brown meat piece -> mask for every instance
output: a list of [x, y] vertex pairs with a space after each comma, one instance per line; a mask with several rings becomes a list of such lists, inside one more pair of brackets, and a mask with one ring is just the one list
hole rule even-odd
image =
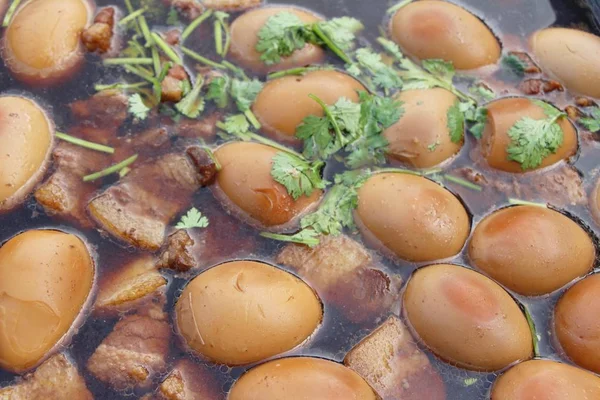
[[597, 105], [593, 100], [585, 97], [577, 97], [575, 100], [575, 104], [579, 107], [584, 107], [584, 108], [588, 107], [592, 107]]
[[223, 114], [216, 112], [199, 120], [182, 120], [177, 126], [177, 134], [182, 137], [189, 138], [198, 138], [209, 141], [215, 139], [217, 131], [216, 123], [221, 120]]
[[172, 6], [178, 11], [180, 15], [189, 20], [194, 19], [198, 17], [203, 13], [204, 9], [202, 5], [196, 0], [169, 0]]
[[53, 158], [55, 170], [49, 177], [36, 191], [34, 195], [36, 199], [44, 208], [48, 214], [75, 221], [83, 227], [89, 227], [93, 226], [85, 210], [87, 203], [97, 189], [98, 184], [93, 182], [83, 182], [82, 177], [96, 171], [104, 168], [110, 164], [110, 155], [83, 148], [66, 142], [60, 142], [53, 152]]
[[77, 368], [63, 354], [57, 354], [46, 361], [38, 367], [35, 371], [24, 376], [13, 385], [0, 389], [0, 400], [36, 400], [40, 399], [47, 400], [93, 400], [94, 398], [87, 388], [84, 379], [80, 376]]
[[88, 370], [99, 380], [108, 384], [112, 387], [120, 390], [133, 387], [144, 388], [149, 386], [156, 375], [164, 372], [167, 366], [166, 358], [168, 353], [172, 330], [163, 311], [149, 309], [146, 315], [138, 314], [125, 317], [116, 324], [113, 330], [102, 342], [89, 359], [87, 363]]
[[392, 316], [373, 332], [354, 347], [345, 357], [344, 364], [358, 373], [373, 387], [383, 400], [446, 400], [446, 392], [443, 381], [437, 372], [431, 365], [426, 355], [417, 347], [408, 331], [399, 318]]
[[165, 33], [165, 40], [169, 45], [174, 46], [178, 45], [180, 41], [181, 31], [178, 29], [171, 29]]
[[113, 34], [115, 9], [112, 7], [107, 7], [100, 9], [94, 20], [94, 24], [82, 31], [81, 38], [83, 43], [90, 52], [98, 51], [100, 53], [105, 53], [110, 49], [112, 41]]
[[71, 111], [75, 119], [79, 120], [81, 124], [89, 126], [100, 127], [107, 129], [116, 130], [126, 121], [128, 114], [128, 98], [121, 90], [106, 90], [98, 93], [85, 100], [79, 100], [70, 104]]
[[251, 8], [256, 7], [262, 4], [262, 0], [203, 0], [203, 5], [208, 9], [222, 10], [231, 11], [237, 11], [246, 10]]
[[364, 322], [369, 319], [377, 319], [382, 312], [389, 310], [393, 303], [398, 300], [401, 281], [397, 278], [391, 278], [385, 273], [375, 267], [375, 263], [366, 249], [359, 243], [346, 236], [341, 236], [323, 236], [319, 245], [313, 248], [297, 244], [287, 245], [276, 258], [276, 262], [293, 268], [303, 278], [326, 300], [332, 302], [349, 319], [354, 322]]
[[575, 168], [568, 166], [562, 166], [562, 167], [549, 171], [531, 179], [531, 183], [529, 187], [533, 186], [533, 190], [530, 189], [528, 194], [524, 189], [524, 196], [545, 201], [560, 207], [567, 205], [583, 205], [587, 203], [587, 199], [585, 191], [583, 187], [583, 180]]
[[188, 205], [194, 192], [211, 181], [215, 176], [207, 176], [209, 170], [216, 171], [214, 164], [205, 153], [202, 161], [185, 154], [171, 153], [137, 166], [124, 178], [88, 203], [88, 211], [100, 227], [119, 239], [145, 249], [158, 250], [164, 241], [165, 230], [170, 221]]
[[157, 292], [166, 288], [167, 280], [158, 272], [154, 258], [150, 256], [143, 256], [132, 261], [123, 266], [113, 273], [103, 276], [99, 284], [99, 290], [94, 308], [94, 312], [102, 314], [114, 314], [120, 312], [127, 312], [143, 306], [154, 299]]
[[149, 397], [149, 399], [156, 400], [219, 400], [224, 399], [224, 395], [211, 372], [204, 367], [189, 360], [184, 359], [179, 361], [173, 370], [166, 379], [162, 382], [154, 395]]
[[535, 79], [529, 79], [524, 81], [519, 84], [519, 90], [528, 95], [534, 95], [550, 93], [554, 91], [564, 91], [563, 86], [558, 82], [553, 80]]
[[240, 256], [247, 256], [254, 250], [255, 240], [248, 232], [240, 228], [237, 220], [220, 212], [213, 214], [210, 210], [206, 212], [206, 205], [202, 211], [208, 216], [210, 223], [208, 227], [203, 229], [177, 230], [168, 237], [158, 262], [158, 268], [166, 268], [181, 272], [186, 272], [193, 268], [205, 268], [224, 258], [234, 258]]
[[164, 79], [161, 84], [161, 101], [166, 102], [177, 102], [182, 99], [183, 95], [183, 91], [181, 86], [182, 82], [189, 79], [186, 70], [181, 66], [173, 66], [169, 71]]

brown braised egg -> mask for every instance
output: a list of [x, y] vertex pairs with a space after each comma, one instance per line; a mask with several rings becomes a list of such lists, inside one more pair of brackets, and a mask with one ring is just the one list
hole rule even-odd
[[532, 336], [526, 319], [517, 304], [501, 286], [483, 275], [461, 266], [444, 264], [438, 264], [418, 269], [412, 276], [406, 287], [403, 300], [403, 310], [405, 317], [420, 339], [431, 351], [446, 361], [459, 367], [479, 371], [495, 371], [504, 368], [517, 361], [528, 359], [532, 356]]
[[595, 260], [595, 249], [592, 239], [577, 223], [559, 212], [536, 206], [516, 206], [499, 210], [483, 219], [475, 229], [469, 247], [469, 254], [472, 264], [506, 287], [520, 294], [534, 296], [551, 293], [591, 270]]
[[242, 365], [260, 361], [292, 349], [306, 340], [315, 330], [321, 322], [323, 313], [320, 301], [312, 289], [300, 279], [289, 273], [264, 263], [249, 261], [235, 261], [221, 264], [202, 273], [191, 281], [183, 291], [175, 307], [178, 330], [190, 348], [205, 357], [217, 363], [229, 365]]
[[439, 88], [420, 90], [409, 90], [401, 92], [397, 99], [402, 102], [403, 114], [400, 120], [384, 131], [384, 136], [390, 144], [387, 151], [388, 157], [419, 168], [426, 168], [435, 166], [449, 159], [459, 152], [463, 143], [462, 135], [456, 141], [452, 139], [448, 126], [448, 111], [458, 100], [456, 96], [447, 90]]
[[221, 146], [215, 151], [215, 155], [222, 167], [217, 176], [217, 185], [214, 192], [225, 204], [229, 208], [241, 218], [255, 225], [274, 230], [293, 221], [317, 204], [322, 192], [316, 189], [310, 197], [302, 196], [295, 200], [288, 193], [285, 187], [275, 181], [271, 175], [272, 158], [281, 150], [262, 144], [245, 142], [232, 142]]
[[70, 329], [81, 312], [89, 296], [94, 280], [94, 264], [87, 247], [80, 238], [72, 234], [54, 230], [29, 230], [10, 239], [0, 247], [0, 366], [14, 372], [22, 372], [36, 365], [56, 346]]
[[355, 218], [364, 237], [383, 250], [402, 259], [419, 262], [443, 259], [456, 255], [463, 247], [470, 231], [470, 218], [461, 202], [450, 192], [439, 185], [423, 177], [405, 173], [378, 173], [369, 178], [358, 191], [358, 204], [355, 214]]
[[258, 366], [245, 373], [233, 386], [227, 400], [305, 400], [309, 399], [330, 400], [376, 400], [377, 396], [371, 388], [357, 373], [342, 365], [334, 362], [318, 358], [300, 357], [273, 360]]
[[42, 177], [48, 164], [53, 142], [54, 126], [42, 108], [32, 100], [23, 97], [13, 96], [0, 96], [0, 212], [8, 210], [17, 205], [30, 193]]
[[591, 400], [600, 398], [600, 378], [588, 372], [570, 365], [548, 360], [531, 360], [516, 365], [499, 377], [494, 384], [491, 391], [491, 400], [530, 400], [534, 399], [547, 400]]
[[286, 6], [269, 6], [255, 9], [244, 13], [231, 24], [231, 55], [234, 60], [243, 66], [257, 73], [263, 74], [274, 71], [320, 63], [325, 58], [325, 53], [321, 47], [311, 44], [306, 44], [304, 48], [294, 51], [290, 56], [282, 58], [279, 63], [268, 65], [261, 60], [261, 54], [255, 49], [259, 39], [259, 31], [263, 27], [270, 17], [283, 12], [292, 13], [305, 23], [317, 22], [322, 19], [311, 12], [298, 8]]
[[497, 39], [487, 26], [478, 18], [461, 7], [445, 1], [431, 0], [422, 0], [405, 5], [396, 12], [390, 20], [389, 27], [392, 39], [407, 53], [422, 60], [427, 59], [442, 59], [453, 63], [456, 68], [464, 70], [473, 69], [491, 64], [495, 64], [500, 57], [501, 48]]
[[73, 77], [76, 71], [83, 61], [84, 57], [80, 40], [80, 34], [89, 23], [92, 16], [92, 7], [87, 0], [30, 0], [18, 8], [4, 34], [2, 42], [2, 54], [6, 65], [16, 78], [32, 85], [46, 86], [59, 83]]
[[597, 78], [600, 73], [600, 63], [597, 56], [600, 52], [600, 37], [580, 30], [564, 28], [547, 28], [534, 33], [530, 39], [530, 44], [533, 54], [543, 71], [563, 83], [567, 89], [578, 94], [596, 97], [600, 97], [600, 83]]
[[297, 141], [295, 134], [297, 126], [301, 124], [304, 118], [310, 115], [322, 116], [324, 112], [321, 106], [308, 95], [314, 94], [328, 105], [333, 105], [342, 97], [354, 102], [359, 102], [358, 91], [366, 91], [365, 87], [355, 79], [348, 75], [334, 70], [322, 70], [310, 72], [303, 76], [286, 76], [268, 82], [263, 88], [257, 97], [252, 109], [262, 126], [262, 130], [276, 139], [284, 141]]
[[[487, 112], [487, 118], [481, 142], [481, 153], [491, 167], [502, 171], [518, 173], [525, 171], [520, 163], [510, 160], [507, 150], [512, 140], [509, 135], [509, 131], [517, 121], [525, 117], [537, 120], [547, 118], [543, 108], [530, 99], [526, 98], [504, 98], [490, 103], [486, 106]], [[577, 132], [567, 118], [560, 118], [558, 122], [563, 134], [562, 144], [555, 153], [551, 154], [543, 159], [541, 164], [535, 169], [547, 167], [572, 156], [577, 152], [578, 145]]]
[[600, 317], [600, 274], [595, 274], [583, 279], [567, 290], [556, 305], [554, 316], [554, 327], [557, 339], [567, 356], [578, 365], [596, 373], [600, 373]]

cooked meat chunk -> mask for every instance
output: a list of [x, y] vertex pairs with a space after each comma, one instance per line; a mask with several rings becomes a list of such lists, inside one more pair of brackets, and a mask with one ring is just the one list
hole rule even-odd
[[445, 400], [446, 396], [444, 384], [438, 373], [431, 365], [426, 355], [417, 347], [408, 331], [399, 318], [392, 316], [373, 332], [354, 347], [346, 356], [344, 364], [354, 370], [370, 384], [384, 400]]
[[301, 277], [311, 284], [324, 299], [330, 301], [337, 306], [344, 315], [353, 322], [363, 322], [369, 319], [376, 319], [383, 310], [387, 309], [398, 299], [400, 283], [399, 278], [391, 278], [384, 272], [376, 268], [374, 261], [366, 249], [359, 243], [346, 236], [323, 236], [318, 246], [312, 249], [304, 245], [294, 244], [287, 245], [276, 258], [277, 262], [295, 269]]
[[183, 82], [189, 79], [186, 70], [181, 66], [173, 66], [169, 71], [164, 79], [161, 84], [161, 100], [164, 102], [177, 102], [182, 99], [183, 95], [182, 82]]
[[534, 95], [550, 93], [554, 91], [564, 91], [563, 86], [558, 82], [553, 80], [535, 79], [529, 79], [524, 81], [519, 84], [519, 90], [528, 95]]
[[100, 9], [94, 20], [93, 24], [82, 31], [81, 38], [83, 43], [90, 52], [98, 51], [100, 53], [105, 53], [110, 49], [113, 35], [115, 9], [112, 7], [107, 7]]
[[203, 366], [197, 364], [189, 360], [185, 359], [179, 361], [173, 370], [168, 376], [160, 385], [154, 395], [149, 396], [149, 399], [156, 400], [220, 400], [225, 398], [213, 375]]
[[171, 234], [167, 239], [159, 260], [158, 267], [172, 269], [179, 272], [185, 272], [193, 268], [205, 268], [224, 258], [247, 257], [254, 249], [255, 241], [248, 231], [239, 227], [237, 220], [218, 211], [215, 213], [211, 212], [210, 206], [205, 205], [202, 212], [207, 215], [211, 224], [205, 229], [178, 230]]
[[[125, 136], [121, 138], [121, 143], [116, 145], [115, 159], [124, 159], [136, 153], [147, 152], [153, 153], [158, 149], [165, 147], [170, 144], [169, 131], [163, 127], [154, 127], [135, 134]], [[122, 150], [124, 154], [120, 154]]]
[[85, 209], [87, 203], [99, 186], [93, 182], [83, 182], [82, 177], [97, 170], [108, 166], [110, 162], [110, 156], [61, 141], [53, 152], [55, 170], [49, 177], [35, 192], [35, 198], [44, 208], [48, 214], [75, 221], [83, 227], [89, 227], [93, 225], [88, 216]]
[[40, 399], [47, 400], [93, 400], [93, 397], [87, 388], [84, 380], [79, 374], [77, 367], [70, 362], [63, 354], [57, 354], [46, 361], [42, 364], [32, 373], [27, 374], [13, 385], [0, 389], [0, 400], [36, 400]]
[[185, 18], [191, 20], [196, 18], [203, 13], [204, 9], [200, 3], [196, 0], [169, 0], [172, 6]]
[[216, 136], [217, 131], [216, 124], [222, 117], [221, 113], [216, 112], [198, 120], [184, 120], [179, 123], [177, 127], [177, 132], [179, 136], [187, 138], [198, 138], [206, 140], [213, 140]]
[[211, 9], [233, 11], [238, 11], [245, 10], [251, 8], [256, 7], [262, 4], [262, 0], [202, 0], [203, 4], [206, 8]]
[[116, 324], [113, 330], [102, 342], [89, 359], [87, 363], [87, 368], [97, 379], [108, 384], [115, 389], [123, 389], [135, 387], [143, 388], [149, 386], [156, 374], [163, 373], [167, 366], [166, 359], [168, 353], [172, 330], [163, 311], [149, 308], [145, 312], [125, 317]]
[[154, 258], [150, 256], [144, 256], [130, 262], [118, 269], [113, 273], [103, 277], [99, 284], [99, 289], [96, 302], [94, 308], [94, 312], [103, 314], [107, 313], [126, 312], [140, 307], [148, 303], [159, 289], [165, 289], [167, 282], [165, 278], [158, 272]]
[[[112, 186], [91, 201], [88, 206], [88, 210], [99, 226], [117, 238], [142, 248], [153, 250], [158, 250], [164, 241], [165, 229], [172, 218], [189, 205], [193, 193], [202, 186], [210, 182], [215, 177], [209, 176], [209, 171], [217, 171], [208, 155], [200, 156], [205, 151], [195, 152], [191, 147], [186, 154], [172, 153], [142, 164], [134, 169], [116, 185]], [[190, 157], [189, 152], [194, 153], [194, 157]]]
[[89, 126], [100, 127], [104, 129], [117, 130], [127, 118], [128, 114], [128, 98], [121, 90], [106, 90], [100, 92], [85, 100], [79, 100], [70, 104], [71, 111], [74, 117], [79, 120], [81, 124]]

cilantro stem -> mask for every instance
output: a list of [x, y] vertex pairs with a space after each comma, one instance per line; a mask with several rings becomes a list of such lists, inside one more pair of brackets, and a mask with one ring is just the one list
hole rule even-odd
[[181, 49], [182, 52], [191, 58], [197, 61], [206, 65], [208, 65], [218, 69], [226, 69], [226, 65], [225, 67], [224, 64], [221, 64], [204, 57], [197, 53], [187, 48], [182, 46]]
[[374, 170], [374, 173], [399, 173], [413, 175], [419, 176], [423, 176], [423, 174], [417, 171], [410, 170], [406, 169], [396, 168], [382, 168]]
[[2, 25], [2, 27], [6, 28], [9, 24], [12, 17], [20, 4], [22, 0], [13, 0], [4, 18]]
[[324, 111], [325, 114], [333, 126], [339, 141], [339, 143], [343, 143], [343, 139], [344, 139], [340, 128], [336, 120], [328, 106], [319, 98], [315, 95], [313, 94], [309, 94], [308, 97], [309, 97], [315, 101], [321, 106]]
[[165, 54], [169, 58], [176, 64], [183, 65], [183, 63], [179, 55], [166, 43], [162, 37], [156, 33], [152, 31], [151, 37], [157, 45]]
[[131, 89], [137, 89], [147, 85], [149, 84], [146, 82], [138, 82], [136, 83], [125, 83], [103, 84], [97, 84], [93, 87], [96, 91], [100, 91], [114, 89], [120, 89], [124, 90]]
[[239, 77], [244, 80], [249, 80], [248, 76], [245, 73], [242, 69], [236, 66], [230, 62], [226, 60], [223, 60], [222, 63], [225, 67], [233, 72]]
[[108, 58], [103, 60], [103, 65], [151, 65], [154, 61], [150, 58]]
[[130, 65], [125, 65], [125, 70], [128, 72], [138, 76], [147, 81], [153, 84], [157, 83], [156, 79], [150, 75], [143, 71], [137, 68]]
[[134, 11], [134, 9], [132, 5], [131, 0], [126, 0], [124, 1], [127, 9], [129, 13], [133, 13]]
[[146, 42], [145, 47], [149, 47], [153, 46], [154, 43], [152, 39], [151, 33], [146, 20], [144, 16], [140, 15], [138, 18], [138, 21], [144, 38], [145, 38]]
[[[135, 12], [135, 10], [132, 5], [131, 0], [125, 0], [125, 4], [129, 14], [131, 14]], [[137, 34], [142, 34], [139, 23], [139, 22], [136, 17], [136, 23], [134, 24], [134, 28]]]
[[412, 2], [414, 0], [404, 0], [402, 1], [401, 1], [395, 5], [389, 8], [386, 12], [389, 15], [393, 14], [400, 9], [405, 6]]
[[110, 154], [114, 154], [115, 150], [114, 148], [107, 146], [88, 141], [72, 136], [62, 132], [55, 132], [55, 136], [60, 139], [69, 143], [77, 145], [81, 147], [93, 150]]
[[347, 56], [343, 50], [342, 50], [326, 35], [318, 24], [319, 23], [315, 23], [312, 27], [313, 32], [324, 42], [327, 47], [335, 53], [338, 57], [342, 59], [345, 63], [350, 64], [352, 63], [351, 59]]
[[214, 23], [214, 31], [215, 45], [216, 53], [220, 55], [221, 56], [223, 56], [223, 49], [222, 26], [219, 20], [215, 20]]
[[467, 188], [470, 189], [477, 191], [482, 191], [482, 187], [466, 180], [452, 175], [446, 174], [444, 178], [449, 181]]
[[86, 182], [93, 181], [106, 176], [119, 172], [130, 165], [135, 162], [138, 157], [138, 154], [136, 154], [118, 163], [98, 172], [87, 175], [83, 177], [83, 181]]
[[196, 29], [207, 19], [213, 14], [213, 11], [209, 9], [209, 10], [205, 12], [198, 17], [187, 26], [182, 33], [181, 38], [181, 42], [185, 41], [193, 32]]
[[261, 128], [261, 124], [260, 123], [257, 119], [253, 112], [249, 109], [248, 109], [244, 111], [244, 114], [249, 121], [256, 130], [257, 128], [257, 130]]
[[119, 177], [122, 178], [126, 176], [131, 170], [131, 168], [127, 167], [125, 167], [119, 171]]
[[223, 52], [222, 57], [226, 56], [229, 50], [231, 42], [231, 37], [229, 25], [226, 22], [222, 21], [222, 25], [225, 32], [225, 40]]
[[151, 52], [153, 63], [154, 70], [156, 75], [159, 75], [161, 71], [161, 62], [160, 57], [158, 51], [155, 47], [152, 47]]
[[334, 69], [328, 66], [322, 66], [320, 67], [303, 67], [293, 68], [285, 70], [272, 73], [267, 76], [268, 80], [274, 79], [286, 76], [300, 76], [304, 75], [309, 72], [326, 69]]
[[133, 12], [128, 15], [120, 20], [118, 24], [118, 25], [123, 26], [130, 22], [134, 20], [138, 17], [144, 14], [144, 13], [148, 10], [144, 7]]
[[535, 206], [540, 207], [547, 208], [547, 204], [534, 202], [527, 201], [513, 198], [509, 198], [508, 201], [510, 205], [522, 205]]
[[430, 169], [422, 171], [422, 175], [425, 176], [433, 175], [442, 172], [442, 169], [440, 168], [433, 168], [431, 169]]
[[[305, 160], [305, 158], [303, 155], [289, 148], [282, 145], [277, 142], [273, 141], [255, 133], [251, 132], [247, 132], [243, 135], [247, 138], [240, 137], [240, 140], [247, 141], [247, 139], [251, 139], [282, 151], [291, 154]], [[224, 131], [227, 131], [225, 124], [221, 121], [216, 123], [216, 126]]]
[[290, 242], [302, 244], [306, 245], [310, 247], [316, 247], [320, 242], [318, 238], [308, 237], [304, 238], [301, 240], [297, 239], [295, 235], [288, 235], [276, 234], [268, 232], [260, 232], [260, 236], [271, 239], [286, 242]]
[[524, 313], [531, 333], [534, 356], [539, 357], [540, 356], [539, 345], [539, 341], [536, 328], [535, 323], [527, 307], [523, 304], [521, 304], [522, 309]]
[[217, 172], [222, 170], [222, 166], [218, 160], [211, 148], [204, 146], [200, 147], [205, 151], [208, 156], [215, 165]]

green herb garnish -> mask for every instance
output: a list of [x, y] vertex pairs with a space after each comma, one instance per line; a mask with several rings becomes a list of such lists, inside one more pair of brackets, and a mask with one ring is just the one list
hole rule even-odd
[[192, 207], [186, 214], [182, 216], [180, 221], [176, 224], [175, 228], [180, 229], [205, 228], [209, 225], [209, 221], [207, 217], [203, 215], [196, 207]]

